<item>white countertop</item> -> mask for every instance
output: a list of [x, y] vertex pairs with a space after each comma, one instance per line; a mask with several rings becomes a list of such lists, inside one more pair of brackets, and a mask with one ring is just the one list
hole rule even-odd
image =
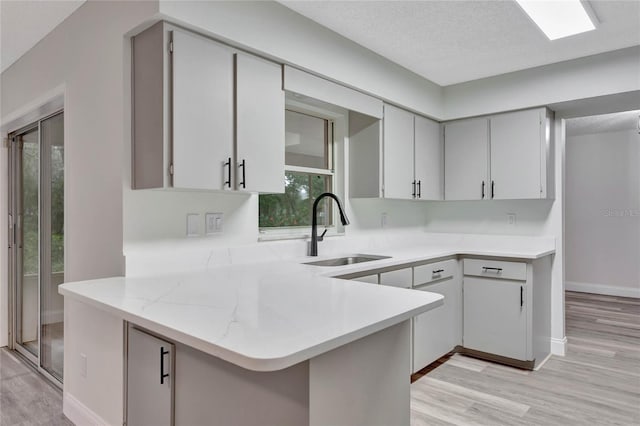
[[61, 294], [106, 311], [118, 317], [242, 367], [257, 371], [273, 371], [283, 369], [406, 320], [442, 304], [443, 297], [438, 294], [343, 280], [330, 277], [457, 255], [478, 255], [527, 259], [536, 259], [553, 253], [556, 247], [547, 240], [512, 240], [489, 244], [468, 239], [454, 244], [421, 244], [408, 247], [371, 247], [357, 252], [392, 256], [391, 258], [341, 267], [320, 267], [301, 264], [301, 262], [339, 257], [339, 253], [315, 258], [304, 257], [282, 260], [262, 258], [262, 262], [225, 265], [194, 271], [130, 277], [117, 277], [64, 284], [58, 287]]

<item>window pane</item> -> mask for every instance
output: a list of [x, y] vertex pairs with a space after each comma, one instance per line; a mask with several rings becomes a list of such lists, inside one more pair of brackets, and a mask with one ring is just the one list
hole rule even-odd
[[285, 163], [288, 165], [315, 168], [330, 169], [328, 150], [328, 121], [323, 119], [292, 111], [287, 110], [285, 114]]
[[[315, 199], [320, 194], [331, 190], [331, 176], [294, 172], [285, 172], [285, 194], [262, 194], [259, 198], [259, 224], [260, 228], [275, 227], [282, 227], [311, 226], [312, 205]], [[333, 206], [329, 203], [330, 199], [325, 199], [318, 205], [318, 226], [331, 226], [333, 215], [332, 210]]]

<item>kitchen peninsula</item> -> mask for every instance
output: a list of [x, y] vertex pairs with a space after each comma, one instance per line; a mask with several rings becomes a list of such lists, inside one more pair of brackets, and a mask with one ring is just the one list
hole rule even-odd
[[[303, 264], [310, 258], [270, 259], [268, 255], [254, 263], [231, 264], [190, 271], [110, 278], [61, 285], [60, 291], [65, 297], [67, 315], [65, 332], [70, 342], [87, 342], [87, 336], [93, 335], [94, 344], [101, 337], [87, 331], [88, 323], [104, 315], [124, 325], [121, 358], [129, 359], [129, 370], [139, 375], [151, 370], [150, 386], [161, 387], [161, 393], [148, 389], [132, 395], [131, 390], [141, 388], [127, 373], [127, 361], [122, 366], [124, 380], [112, 390], [121, 392], [119, 401], [134, 401], [130, 406], [138, 410], [150, 406], [158, 422], [175, 420], [176, 424], [311, 424], [409, 424], [409, 374], [411, 367], [411, 318], [442, 306], [444, 298], [439, 294], [333, 278], [463, 255], [479, 255], [537, 261], [554, 252], [553, 241], [524, 238], [522, 242], [503, 244], [481, 242], [450, 245], [398, 245], [381, 250], [369, 245], [371, 254], [388, 254], [390, 258], [340, 267], [320, 267]], [[135, 369], [131, 369], [132, 353], [139, 345], [131, 338], [138, 335], [160, 342]], [[118, 408], [123, 419], [127, 416], [126, 403]], [[92, 356], [84, 352], [89, 360], [87, 374], [91, 374]], [[261, 250], [278, 252], [265, 243]], [[324, 244], [324, 254], [330, 253], [330, 244]]]

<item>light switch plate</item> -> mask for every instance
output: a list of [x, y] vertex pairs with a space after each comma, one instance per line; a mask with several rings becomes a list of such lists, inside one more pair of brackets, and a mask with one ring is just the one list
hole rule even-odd
[[205, 224], [206, 234], [209, 235], [219, 234], [223, 232], [223, 225], [224, 217], [223, 213], [206, 213], [205, 218]]
[[516, 214], [514, 213], [507, 213], [507, 224], [510, 225], [516, 225]]
[[199, 227], [200, 215], [198, 214], [191, 213], [187, 215], [187, 228], [186, 233], [188, 237], [196, 237], [200, 235]]

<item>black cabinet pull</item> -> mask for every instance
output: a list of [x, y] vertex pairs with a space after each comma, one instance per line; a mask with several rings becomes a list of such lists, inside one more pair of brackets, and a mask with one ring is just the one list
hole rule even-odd
[[483, 179], [481, 189], [481, 198], [484, 199], [485, 197], [485, 182]]
[[495, 183], [492, 179], [491, 184], [491, 197], [493, 200], [494, 196], [494, 185]]
[[164, 379], [168, 377], [169, 377], [169, 373], [165, 374], [164, 369], [165, 371], [164, 364], [164, 356], [170, 353], [168, 352], [170, 351], [165, 351], [163, 346], [160, 349], [160, 384], [164, 384]]
[[228, 167], [228, 170], [227, 179], [224, 183], [223, 185], [225, 185], [231, 188], [231, 157], [229, 157], [227, 162], [224, 163], [224, 167]]
[[523, 296], [523, 286], [521, 286], [520, 291], [520, 306], [522, 309], [523, 305], [523, 301], [524, 303]]
[[242, 186], [242, 188], [246, 188], [246, 173], [245, 175], [246, 168], [246, 164], [244, 159], [243, 159], [241, 164], [237, 167], [241, 168], [240, 167], [242, 168], [242, 181], [238, 184]]
[[421, 198], [421, 180], [418, 180], [417, 187], [418, 185], [418, 193], [417, 197], [420, 198]]
[[439, 270], [434, 270], [433, 269], [432, 274], [439, 274], [445, 271], [442, 269], [437, 269]]
[[502, 272], [502, 268], [492, 267], [482, 267], [482, 269], [486, 272], [491, 271], [495, 271], [496, 273], [500, 273]]
[[415, 179], [412, 183], [413, 190], [412, 195], [413, 198], [416, 198], [416, 182]]

